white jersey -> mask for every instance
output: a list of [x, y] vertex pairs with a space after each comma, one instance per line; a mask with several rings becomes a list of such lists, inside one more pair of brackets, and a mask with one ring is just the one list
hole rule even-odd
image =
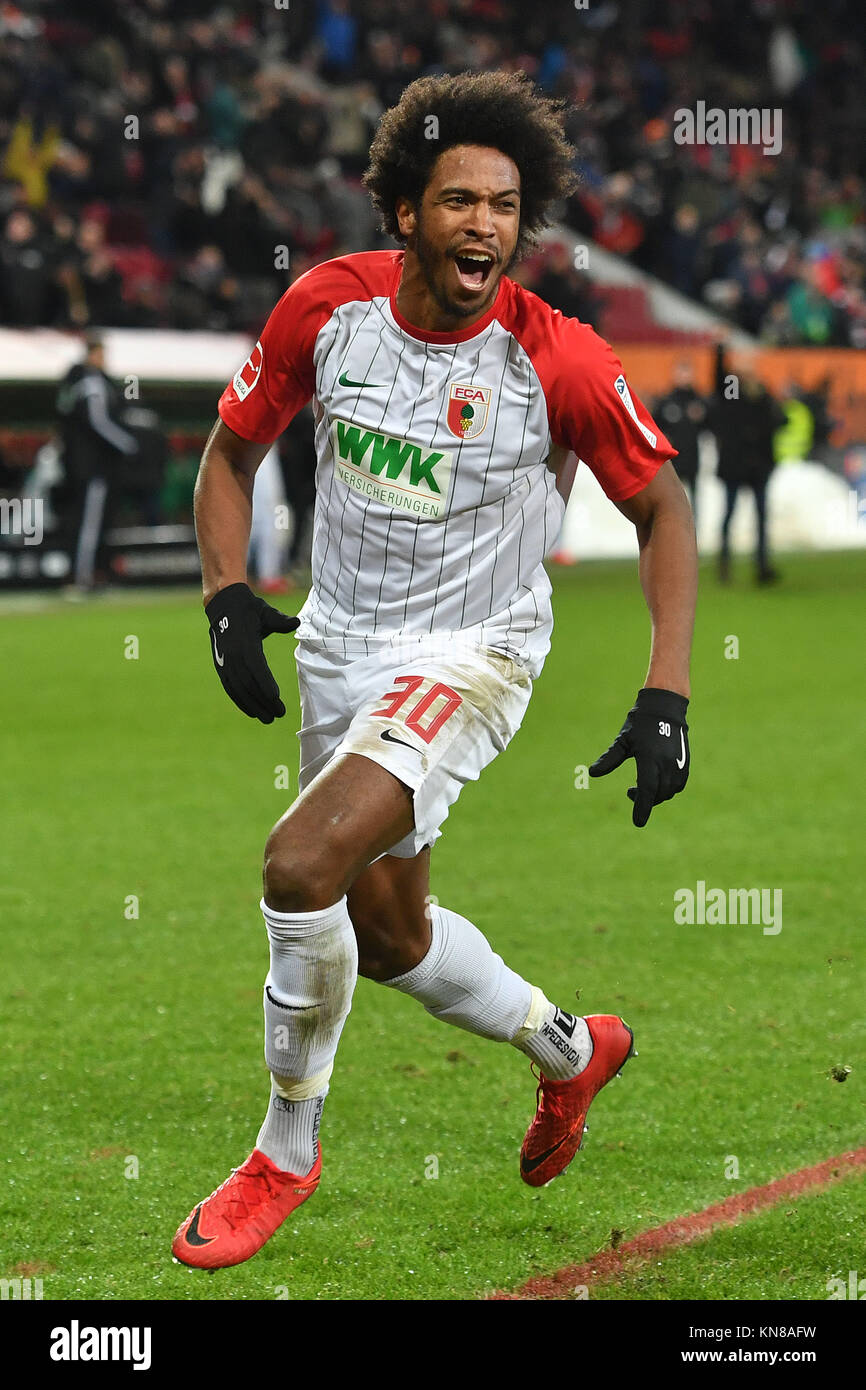
[[613, 351], [587, 326], [564, 316], [504, 276], [492, 309], [463, 332], [431, 333], [407, 323], [395, 305], [404, 253], [374, 252], [347, 256], [319, 265], [298, 280], [278, 302], [254, 350], [220, 398], [219, 415], [234, 432], [247, 439], [270, 444], [312, 396], [316, 421], [316, 500], [311, 591], [302, 611], [298, 637], [347, 656], [370, 656], [381, 646], [425, 633], [494, 648], [526, 664], [533, 676], [539, 673], [551, 641], [551, 586], [541, 561], [559, 533], [564, 510], [553, 467], [569, 449], [587, 461], [611, 499], [622, 500], [641, 490], [674, 451], [628, 386]]

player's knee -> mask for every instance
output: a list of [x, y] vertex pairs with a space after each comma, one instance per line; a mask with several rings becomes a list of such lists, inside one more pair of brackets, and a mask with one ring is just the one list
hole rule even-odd
[[264, 897], [267, 904], [278, 912], [301, 912], [323, 910], [338, 901], [346, 892], [345, 872], [334, 846], [327, 844], [301, 846], [294, 837], [281, 832], [278, 826], [269, 838], [265, 850], [263, 870]]

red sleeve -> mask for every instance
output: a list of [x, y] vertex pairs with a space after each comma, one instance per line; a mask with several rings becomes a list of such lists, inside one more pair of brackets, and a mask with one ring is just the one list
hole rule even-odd
[[311, 295], [304, 275], [288, 289], [275, 306], [253, 351], [225, 389], [218, 404], [219, 417], [236, 433], [246, 440], [270, 444], [278, 437], [313, 394], [315, 383], [313, 352], [316, 338], [330, 311], [322, 306], [320, 296]]
[[569, 448], [592, 470], [609, 499], [622, 502], [639, 492], [651, 481], [660, 467], [677, 454], [636, 394], [630, 391], [621, 363], [609, 345], [589, 326], [553, 310], [537, 297], [522, 290], [515, 308], [513, 331], [529, 354], [544, 391], [553, 443]]
[[319, 264], [297, 279], [276, 304], [253, 351], [225, 389], [217, 406], [221, 419], [242, 438], [259, 443], [273, 443], [313, 395], [316, 383], [314, 353], [318, 334], [340, 304], [387, 292], [397, 268], [394, 253], [359, 253]]

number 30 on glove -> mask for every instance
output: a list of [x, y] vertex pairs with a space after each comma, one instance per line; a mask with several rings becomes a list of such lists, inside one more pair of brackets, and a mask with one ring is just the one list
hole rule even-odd
[[633, 803], [633, 825], [645, 827], [653, 807], [671, 798], [685, 787], [689, 773], [690, 758], [686, 717], [688, 701], [684, 696], [666, 690], [645, 688], [640, 690], [620, 732], [609, 748], [589, 768], [590, 777], [601, 777], [615, 770], [629, 757], [635, 757], [637, 772], [637, 786], [629, 788], [627, 794]]

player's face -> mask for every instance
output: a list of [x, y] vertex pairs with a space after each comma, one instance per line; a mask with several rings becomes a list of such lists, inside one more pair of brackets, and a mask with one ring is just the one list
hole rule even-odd
[[520, 222], [520, 176], [513, 161], [497, 149], [466, 145], [449, 148], [438, 158], [418, 209], [407, 203], [398, 203], [397, 211], [401, 229], [407, 237], [407, 258], [415, 257], [429, 293], [442, 313], [463, 320], [481, 316], [494, 301], [500, 280], [514, 258]]

